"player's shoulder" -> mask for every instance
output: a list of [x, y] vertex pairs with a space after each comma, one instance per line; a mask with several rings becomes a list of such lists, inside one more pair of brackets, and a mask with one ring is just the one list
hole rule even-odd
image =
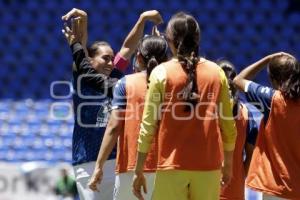
[[109, 76], [111, 78], [113, 78], [122, 79], [120, 78], [124, 77], [124, 75], [119, 69], [115, 68], [114, 67]]

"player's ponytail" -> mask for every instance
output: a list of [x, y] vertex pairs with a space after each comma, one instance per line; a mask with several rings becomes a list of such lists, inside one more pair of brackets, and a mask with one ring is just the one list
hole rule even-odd
[[[187, 75], [187, 80], [186, 85], [183, 89], [180, 94], [185, 101], [193, 106], [195, 106], [198, 101], [199, 97], [199, 92], [197, 88], [196, 71], [197, 65], [199, 61], [198, 57], [200, 34], [200, 28], [195, 18], [190, 15], [186, 14], [182, 12], [179, 12], [172, 17], [168, 24], [167, 29], [167, 36], [171, 41], [173, 43], [176, 50], [176, 55], [183, 69]], [[190, 105], [187, 105], [185, 110], [188, 111], [191, 109]]]
[[168, 46], [166, 40], [162, 37], [153, 35], [149, 35], [149, 36], [144, 37], [140, 42], [138, 46], [138, 53], [141, 55], [146, 67], [147, 77], [147, 82], [149, 82], [149, 77], [153, 69], [158, 65], [163, 62], [167, 60], [167, 54]]

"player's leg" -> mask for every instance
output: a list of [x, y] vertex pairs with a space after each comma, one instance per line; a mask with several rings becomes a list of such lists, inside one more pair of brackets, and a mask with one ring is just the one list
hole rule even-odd
[[153, 194], [152, 200], [164, 200], [168, 199], [177, 200], [188, 200], [188, 191], [189, 179], [187, 175], [185, 170], [157, 170], [155, 180]]
[[189, 174], [191, 181], [189, 188], [190, 200], [200, 200], [198, 199], [205, 200], [214, 200], [219, 199], [220, 191], [220, 182], [221, 174], [220, 170], [215, 170], [211, 171], [190, 171], [190, 174]]
[[113, 196], [113, 200], [133, 200], [138, 199], [133, 195], [132, 190], [132, 186], [131, 186], [133, 174], [132, 172], [125, 172], [127, 173], [122, 173], [116, 174], [115, 181], [114, 192]]

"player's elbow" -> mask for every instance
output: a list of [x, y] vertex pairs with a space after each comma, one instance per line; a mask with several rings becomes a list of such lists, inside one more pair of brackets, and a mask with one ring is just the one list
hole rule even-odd
[[233, 79], [233, 82], [234, 86], [240, 90], [244, 90], [243, 83], [244, 82], [242, 78], [238, 75]]
[[238, 84], [240, 80], [239, 76], [237, 75], [233, 80], [233, 84], [237, 87]]

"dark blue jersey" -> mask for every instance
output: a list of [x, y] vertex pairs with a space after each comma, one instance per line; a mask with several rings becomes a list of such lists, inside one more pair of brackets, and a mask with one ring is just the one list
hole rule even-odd
[[249, 84], [247, 86], [245, 93], [246, 93], [246, 97], [249, 103], [253, 104], [263, 115], [264, 122], [267, 122], [269, 116], [271, 105], [272, 99], [275, 92], [276, 91], [272, 88], [258, 84], [254, 82], [249, 82]]
[[[116, 82], [124, 75], [118, 70], [114, 68], [109, 77], [102, 74], [98, 74], [92, 67], [89, 62], [88, 58], [86, 58], [85, 54], [80, 44], [78, 43], [71, 46], [73, 54], [73, 59], [75, 63], [75, 68], [73, 71], [73, 86], [74, 90], [73, 97], [73, 104], [75, 121], [73, 133], [73, 152], [72, 150], [73, 160], [72, 164], [75, 165], [92, 161], [96, 161], [102, 141], [109, 116], [111, 108], [111, 103], [113, 95], [113, 89]], [[117, 151], [113, 150], [108, 159], [114, 159]]]

